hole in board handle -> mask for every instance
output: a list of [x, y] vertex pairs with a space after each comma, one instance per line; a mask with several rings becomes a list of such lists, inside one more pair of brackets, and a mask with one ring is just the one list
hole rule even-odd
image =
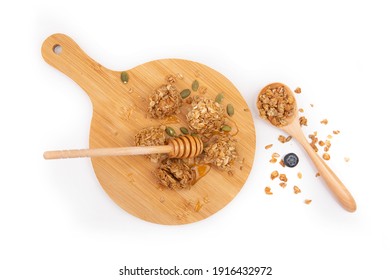
[[54, 45], [52, 49], [54, 53], [58, 55], [61, 54], [62, 50], [62, 46], [58, 44], [57, 44], [55, 45]]

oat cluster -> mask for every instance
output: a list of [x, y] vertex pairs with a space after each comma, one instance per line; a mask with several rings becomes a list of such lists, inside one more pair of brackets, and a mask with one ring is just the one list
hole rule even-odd
[[[167, 141], [165, 136], [165, 132], [162, 126], [157, 126], [159, 127], [151, 127], [145, 128], [139, 131], [135, 136], [135, 145], [138, 146], [156, 146], [165, 145]], [[160, 160], [163, 155], [161, 154], [151, 154], [145, 156], [151, 160], [151, 161], [156, 163]]]
[[210, 163], [214, 165], [223, 170], [231, 170], [232, 166], [237, 158], [237, 152], [236, 147], [237, 141], [234, 137], [229, 134], [223, 134], [212, 139], [210, 144], [204, 149], [204, 157], [203, 159], [205, 163]]
[[205, 97], [195, 96], [191, 104], [192, 108], [186, 116], [189, 126], [195, 133], [200, 134], [205, 137], [210, 138], [217, 130], [218, 132], [225, 122], [225, 116], [223, 108], [220, 104], [211, 99]]
[[176, 114], [180, 112], [180, 108], [182, 104], [182, 99], [176, 87], [172, 84], [165, 84], [157, 88], [149, 98], [149, 102], [148, 113], [150, 117], [159, 119], [163, 119], [172, 115]]
[[293, 116], [296, 108], [295, 100], [291, 93], [289, 93], [282, 85], [277, 87], [271, 87], [267, 88], [264, 92], [260, 92], [257, 102], [257, 106], [261, 117], [268, 120], [274, 125], [278, 127], [284, 126], [288, 124], [287, 119]]
[[193, 170], [187, 162], [182, 159], [171, 159], [169, 158], [162, 161], [160, 165], [155, 174], [159, 180], [161, 185], [173, 189], [181, 189], [190, 187], [195, 179], [195, 174]]

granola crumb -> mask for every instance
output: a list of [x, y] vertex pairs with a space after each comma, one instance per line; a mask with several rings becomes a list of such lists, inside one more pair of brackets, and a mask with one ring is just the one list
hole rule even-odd
[[320, 173], [318, 171], [315, 175], [315, 177], [319, 177], [320, 175]]
[[351, 161], [350, 160], [350, 158], [348, 157], [344, 157], [344, 161], [347, 162]]
[[173, 75], [167, 75], [166, 78], [165, 78], [168, 84], [174, 84], [176, 81], [176, 77]]
[[302, 177], [302, 173], [300, 172], [298, 172], [297, 175], [300, 180]]
[[304, 112], [304, 109], [302, 108], [301, 107], [298, 111], [302, 113]]
[[177, 73], [176, 76], [176, 77], [181, 80], [185, 77], [180, 73]]
[[295, 93], [300, 94], [301, 93], [301, 89], [302, 88], [298, 87], [294, 90]]
[[276, 163], [277, 161], [278, 160], [274, 157], [272, 157], [269, 162], [272, 163]]
[[270, 149], [273, 145], [274, 144], [269, 144], [265, 146], [265, 149]]
[[293, 188], [295, 194], [301, 193], [301, 191], [299, 187], [295, 185]]
[[280, 182], [279, 185], [283, 188], [284, 188], [288, 185], [284, 182]]
[[271, 188], [267, 186], [266, 188], [265, 186], [265, 194], [270, 195], [274, 194], [271, 192]]
[[340, 130], [333, 130], [333, 134], [337, 135], [338, 134], [340, 133]]
[[272, 172], [270, 176], [271, 180], [273, 180], [279, 176], [279, 172], [276, 170]]
[[312, 200], [310, 199], [306, 199], [305, 198], [304, 203], [308, 205], [311, 204]]
[[282, 135], [279, 135], [278, 140], [279, 142], [284, 143], [286, 142], [286, 137]]
[[327, 137], [328, 139], [332, 139], [333, 137], [333, 136], [329, 134]]
[[328, 120], [327, 119], [323, 119], [320, 123], [326, 125], [328, 124]]
[[303, 116], [302, 116], [299, 118], [300, 126], [307, 126], [307, 118]]
[[275, 152], [275, 153], [272, 154], [272, 157], [277, 158], [281, 156], [279, 154]]
[[328, 153], [324, 153], [322, 157], [323, 157], [324, 160], [330, 160], [330, 155]]
[[281, 160], [279, 162], [282, 167], [285, 167], [285, 164], [283, 159], [279, 159]]
[[194, 207], [194, 211], [197, 212], [199, 212], [203, 206], [203, 204], [198, 200]]
[[286, 175], [284, 174], [280, 174], [279, 177], [280, 180], [284, 182], [287, 182], [288, 180]]

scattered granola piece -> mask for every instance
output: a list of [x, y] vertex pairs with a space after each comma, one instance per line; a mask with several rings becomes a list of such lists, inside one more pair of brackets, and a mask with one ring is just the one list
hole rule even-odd
[[325, 142], [321, 140], [317, 143], [321, 146], [321, 147], [325, 145]]
[[294, 186], [293, 189], [295, 194], [301, 193], [301, 191], [298, 186]]
[[286, 137], [282, 135], [279, 135], [278, 140], [279, 142], [284, 143], [286, 142]]
[[315, 175], [315, 177], [319, 177], [320, 175], [320, 173], [318, 171]]
[[285, 142], [289, 142], [292, 138], [292, 137], [290, 134], [287, 138], [286, 136]]
[[269, 144], [265, 146], [265, 149], [270, 149], [273, 145], [274, 144]]
[[328, 139], [332, 139], [333, 137], [333, 136], [329, 134], [327, 137]]
[[328, 124], [328, 120], [327, 119], [323, 119], [320, 123], [326, 125]]
[[302, 173], [300, 172], [298, 172], [297, 175], [300, 180], [302, 177]]
[[277, 162], [277, 158], [273, 157], [272, 157], [269, 162], [272, 163], [276, 163]]
[[317, 132], [312, 133], [314, 134], [309, 134], [309, 138], [311, 139], [310, 145], [316, 152], [318, 151], [318, 147], [316, 145], [317, 141], [318, 143], [318, 138], [316, 137], [317, 133]]
[[301, 107], [298, 111], [302, 113], [304, 112], [304, 109], [302, 108]]
[[194, 211], [197, 212], [201, 211], [200, 210], [203, 206], [203, 204], [198, 200], [194, 207]]
[[307, 118], [303, 116], [302, 116], [299, 118], [300, 126], [307, 126]]
[[167, 83], [170, 84], [174, 84], [176, 81], [176, 77], [173, 75], [167, 75], [166, 78]]
[[351, 161], [350, 160], [350, 158], [348, 157], [344, 157], [344, 161], [347, 162]]
[[271, 192], [271, 188], [267, 186], [266, 188], [265, 186], [265, 194], [270, 195], [274, 194]]
[[293, 116], [296, 107], [296, 103], [293, 95], [289, 91], [285, 90], [285, 87], [281, 85], [281, 86], [272, 87], [270, 86], [264, 89], [259, 93], [257, 101], [257, 106], [261, 118], [266, 119], [270, 122], [275, 126], [280, 127], [288, 124], [287, 118], [288, 119]]
[[275, 152], [275, 153], [272, 154], [272, 157], [277, 158], [281, 156], [279, 154]]
[[330, 155], [328, 153], [324, 153], [323, 156], [322, 156], [324, 160], [329, 160], [330, 159]]
[[283, 159], [279, 159], [281, 160], [279, 162], [282, 167], [285, 167], [285, 164]]
[[273, 180], [279, 176], [279, 172], [276, 170], [272, 172], [270, 176], [271, 178], [271, 180]]
[[333, 134], [337, 135], [338, 134], [340, 133], [340, 130], [333, 130]]
[[301, 89], [302, 88], [298, 87], [294, 90], [295, 93], [300, 94], [301, 93]]
[[305, 199], [304, 202], [304, 203], [308, 205], [313, 201], [310, 199]]
[[287, 182], [288, 180], [285, 174], [280, 174], [279, 177], [280, 180], [284, 182]]
[[288, 185], [284, 182], [280, 182], [279, 185], [283, 188], [284, 188]]

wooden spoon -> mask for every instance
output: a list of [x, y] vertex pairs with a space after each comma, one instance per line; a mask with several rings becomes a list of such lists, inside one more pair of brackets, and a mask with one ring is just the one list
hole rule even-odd
[[47, 151], [43, 154], [45, 159], [58, 159], [71, 158], [90, 157], [113, 156], [141, 155], [159, 153], [168, 153], [169, 157], [174, 158], [189, 158], [198, 156], [203, 150], [203, 143], [198, 137], [190, 136], [183, 136], [171, 139], [170, 138], [168, 145], [156, 146], [143, 146], [131, 147], [109, 148], [86, 149], [72, 150], [67, 150]]
[[281, 83], [272, 83], [263, 88], [260, 92], [259, 96], [269, 89], [283, 87], [287, 94], [294, 98], [294, 104], [295, 106], [293, 115], [286, 119], [287, 124], [285, 125], [276, 126], [281, 129], [293, 137], [302, 145], [304, 149], [310, 157], [317, 168], [321, 176], [328, 185], [329, 189], [344, 209], [350, 212], [354, 212], [356, 209], [356, 204], [354, 199], [348, 190], [341, 181], [316, 152], [310, 145], [302, 131], [299, 121], [296, 103], [294, 96], [290, 88], [285, 85]]

